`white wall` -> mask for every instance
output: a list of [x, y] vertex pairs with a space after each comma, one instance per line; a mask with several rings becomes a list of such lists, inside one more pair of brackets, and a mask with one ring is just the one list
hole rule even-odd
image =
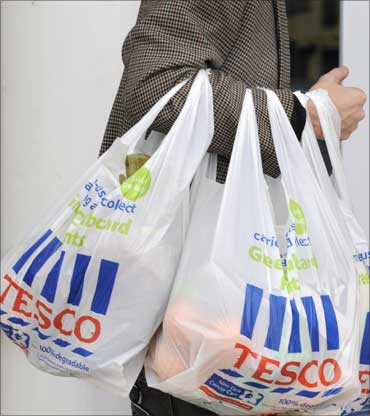
[[[122, 41], [135, 21], [139, 3], [135, 1], [85, 1], [81, 2], [49, 1], [1, 2], [1, 63], [2, 67], [1, 96], [2, 104], [1, 181], [2, 189], [1, 210], [2, 214], [1, 255], [5, 254], [29, 226], [41, 219], [41, 212], [89, 166], [96, 157], [122, 68], [120, 53]], [[2, 336], [1, 363], [1, 415], [129, 415], [128, 401], [111, 395], [78, 380], [52, 377], [44, 374], [30, 366], [21, 352]], [[351, 0], [343, 2], [344, 13], [343, 62], [352, 68], [349, 84], [360, 85], [368, 91], [369, 58], [368, 29], [368, 2]], [[343, 148], [355, 209], [363, 225], [368, 227], [369, 197], [368, 118], [356, 135]]]
[[[129, 30], [135, 23], [139, 2], [93, 1], [70, 2], [64, 1], [1, 1], [1, 98], [2, 102], [1, 145], [1, 183], [2, 187], [1, 210], [1, 255], [5, 254], [8, 250], [28, 228], [37, 222], [52, 200], [71, 185], [97, 157], [99, 146], [122, 71], [121, 50], [122, 43]], [[130, 415], [128, 400], [105, 393], [85, 382], [48, 376], [30, 366], [21, 351], [2, 335], [1, 364], [1, 415], [94, 415]]]
[[[347, 65], [350, 69], [350, 76], [344, 83], [345, 86], [360, 86], [369, 97], [369, 15], [370, 3], [367, 1], [357, 0], [341, 1], [342, 7], [341, 59], [343, 64]], [[369, 99], [366, 105], [366, 119], [361, 123], [359, 128], [343, 146], [343, 152], [346, 170], [353, 202], [354, 210], [362, 226], [366, 229], [369, 237]]]

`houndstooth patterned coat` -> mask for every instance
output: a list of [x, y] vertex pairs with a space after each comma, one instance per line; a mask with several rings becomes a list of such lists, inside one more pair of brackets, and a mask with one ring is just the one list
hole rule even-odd
[[136, 23], [125, 40], [122, 49], [124, 71], [113, 106], [99, 154], [104, 153], [116, 138], [122, 135], [131, 127], [176, 83], [190, 77], [191, 81], [184, 86], [164, 108], [150, 128], [166, 134], [177, 117], [184, 103], [192, 82], [199, 68], [211, 68], [210, 79], [214, 94], [215, 134], [208, 152], [218, 153], [217, 181], [224, 182], [232, 149], [245, 89], [252, 88], [256, 110], [264, 172], [276, 178], [280, 172], [275, 153], [269, 125], [265, 93], [256, 87], [267, 87], [276, 91], [294, 127], [300, 124], [302, 130], [305, 120], [305, 112], [289, 89], [290, 77], [289, 43], [285, 5], [285, 0], [142, 0]]

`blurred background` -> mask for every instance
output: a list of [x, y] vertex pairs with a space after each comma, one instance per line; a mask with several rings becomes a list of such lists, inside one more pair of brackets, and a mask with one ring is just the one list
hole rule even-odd
[[[42, 219], [43, 213], [96, 159], [108, 117], [122, 72], [121, 51], [122, 42], [135, 22], [139, 5], [139, 1], [1, 1], [1, 256], [7, 252], [26, 230]], [[352, 72], [344, 84], [359, 86], [369, 95], [369, 1], [353, 0], [287, 0], [292, 46], [292, 74], [293, 88], [305, 90], [323, 73], [340, 63], [348, 65]], [[130, 415], [128, 399], [115, 396], [82, 381], [49, 376], [32, 367], [21, 351], [1, 334], [1, 415]], [[355, 211], [363, 227], [369, 230], [369, 120], [368, 116], [354, 136], [342, 146]]]
[[318, 78], [322, 74], [328, 71], [339, 64], [339, 54], [340, 2], [337, 0], [287, 0], [287, 11], [289, 22], [289, 28], [291, 44], [292, 82], [292, 88], [303, 90], [307, 90]]

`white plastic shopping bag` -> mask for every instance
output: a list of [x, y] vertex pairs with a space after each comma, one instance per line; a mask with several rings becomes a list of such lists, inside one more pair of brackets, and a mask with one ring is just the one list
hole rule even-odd
[[173, 87], [152, 109], [99, 159], [78, 182], [53, 216], [2, 261], [1, 296], [1, 327], [8, 337], [24, 350], [31, 363], [42, 370], [57, 375], [83, 377], [103, 384], [120, 394], [127, 395], [141, 369], [149, 341], [163, 318], [186, 230], [190, 183], [210, 143], [213, 133], [213, 115], [212, 92], [207, 71], [200, 70], [180, 114], [169, 132], [151, 158], [138, 170], [120, 185], [119, 176], [124, 173], [126, 156], [141, 147], [146, 131], [164, 106], [184, 84], [186, 80]]
[[285, 197], [287, 218], [275, 216], [270, 191], [263, 174], [256, 121], [251, 92], [247, 91], [244, 102], [225, 186], [217, 183], [205, 174], [198, 191], [181, 260], [161, 331], [153, 341], [146, 362], [146, 374], [149, 385], [222, 415], [279, 413], [284, 414], [338, 414], [338, 410], [361, 391], [358, 376], [360, 347], [359, 284], [352, 256], [353, 244], [344, 238], [336, 212], [332, 210], [311, 169], [277, 96], [271, 91], [267, 91], [272, 132], [282, 175], [282, 191]]
[[370, 277], [369, 273], [370, 261], [369, 245], [364, 231], [356, 219], [351, 203], [339, 144], [340, 130], [340, 117], [326, 90], [317, 90], [304, 95], [299, 92], [295, 93], [305, 107], [309, 98], [313, 100], [318, 113], [332, 166], [332, 178], [329, 177], [319, 149], [312, 124], [309, 119], [302, 137], [302, 145], [306, 155], [319, 181], [321, 187], [331, 202], [332, 207], [342, 211], [343, 227], [348, 229], [349, 233], [348, 238], [352, 239], [355, 249], [353, 255], [360, 285], [360, 300], [358, 307], [360, 314], [360, 328], [363, 328], [360, 355], [359, 380], [361, 384], [361, 392], [343, 411], [342, 416], [355, 411], [370, 411], [370, 405], [369, 397], [370, 391], [370, 324], [369, 301], [369, 289]]

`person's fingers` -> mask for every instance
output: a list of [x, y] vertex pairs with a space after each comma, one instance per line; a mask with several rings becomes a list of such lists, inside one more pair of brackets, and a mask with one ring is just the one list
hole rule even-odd
[[349, 130], [342, 130], [341, 133], [340, 139], [342, 140], [346, 140], [350, 137], [351, 133]]
[[364, 112], [362, 107], [360, 107], [355, 113], [353, 119], [354, 117], [354, 119], [357, 123], [363, 120], [364, 120], [365, 116], [365, 112]]
[[362, 106], [354, 106], [354, 107], [348, 110], [344, 117], [342, 121], [342, 124], [346, 125], [349, 127], [353, 124], [361, 121], [365, 118], [365, 114]]
[[367, 99], [367, 97], [365, 93], [362, 89], [355, 87], [339, 87], [346, 91], [345, 92], [345, 99], [347, 110], [352, 111], [356, 111], [358, 108], [363, 107]]
[[350, 118], [346, 118], [342, 120], [341, 133], [340, 138], [343, 140], [345, 140], [349, 138], [352, 132], [353, 128], [353, 121], [351, 117]]
[[344, 66], [341, 66], [333, 69], [327, 73], [323, 75], [320, 79], [323, 81], [336, 83], [340, 83], [349, 75], [349, 71], [348, 67]]
[[359, 121], [354, 121], [354, 118], [352, 118], [350, 122], [348, 121], [344, 122], [342, 125], [341, 136], [341, 140], [346, 140], [357, 130], [359, 123]]
[[362, 89], [356, 87], [352, 87], [352, 90], [353, 94], [361, 105], [363, 105], [365, 104], [367, 99], [367, 95], [365, 93]]
[[321, 138], [323, 137], [323, 133], [321, 127], [320, 119], [319, 119], [316, 107], [314, 103], [310, 98], [307, 104], [307, 108], [311, 122], [315, 132], [316, 137]]

